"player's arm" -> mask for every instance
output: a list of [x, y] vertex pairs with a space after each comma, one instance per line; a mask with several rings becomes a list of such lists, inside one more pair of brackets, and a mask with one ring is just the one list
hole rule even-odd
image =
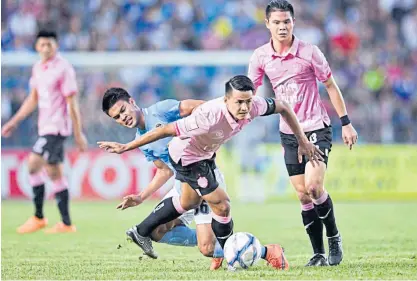
[[85, 136], [82, 131], [81, 117], [79, 107], [77, 96], [78, 89], [77, 84], [75, 70], [71, 65], [67, 65], [65, 69], [62, 74], [61, 80], [60, 87], [61, 92], [66, 99], [67, 104], [69, 109], [69, 113], [73, 124], [73, 128], [74, 138], [76, 143], [78, 147], [81, 151], [85, 151], [87, 147], [87, 141]]
[[287, 102], [269, 98], [275, 102], [275, 109], [274, 113], [276, 114], [280, 114], [289, 126], [297, 139], [298, 143], [305, 143], [309, 142], [297, 118], [295, 113], [291, 107]]
[[37, 107], [38, 103], [38, 94], [36, 89], [32, 88], [29, 95], [24, 101], [22, 105], [14, 116], [7, 123], [3, 125], [2, 131], [2, 135], [5, 137], [9, 137], [15, 129], [16, 129], [20, 122], [27, 118]]
[[158, 159], [153, 162], [157, 168], [155, 175], [151, 181], [146, 188], [142, 191], [140, 195], [142, 200], [145, 200], [155, 192], [161, 188], [174, 174], [172, 170], [162, 161]]
[[341, 92], [333, 76], [331, 75], [329, 79], [323, 82], [329, 95], [331, 102], [335, 109], [340, 119], [343, 116], [347, 115], [347, 112], [344, 100]]
[[191, 115], [191, 114], [194, 110], [196, 108], [200, 105], [204, 103], [205, 101], [200, 100], [196, 100], [188, 99], [189, 100], [184, 100], [180, 102], [179, 108], [180, 114], [181, 117], [185, 117]]
[[155, 192], [161, 188], [174, 174], [170, 168], [161, 160], [158, 159], [153, 162], [157, 168], [155, 175], [151, 181], [145, 189], [140, 193], [136, 195], [135, 194], [129, 195], [124, 197], [122, 202], [116, 208], [122, 210], [139, 205], [148, 198]]
[[103, 141], [97, 142], [98, 146], [108, 152], [120, 154], [140, 147], [147, 144], [151, 143], [163, 138], [175, 136], [177, 135], [175, 123], [170, 123], [163, 126], [154, 129], [148, 132], [136, 139], [126, 144], [123, 144], [115, 142], [105, 142]]
[[354, 143], [356, 143], [358, 136], [356, 131], [351, 124], [348, 116], [344, 100], [342, 94], [333, 77], [328, 63], [324, 55], [317, 46], [314, 46], [312, 55], [311, 64], [315, 74], [316, 78], [324, 84], [329, 95], [331, 101], [338, 115], [341, 120], [342, 126], [342, 136], [345, 144], [351, 149]]
[[164, 125], [146, 133], [133, 141], [126, 144], [122, 144], [114, 142], [98, 142], [99, 147], [110, 153], [123, 153], [127, 151], [135, 149], [163, 138], [177, 136], [183, 138], [189, 138], [195, 136], [202, 135], [208, 132], [211, 123], [215, 122], [215, 118], [210, 112], [199, 110], [197, 113], [196, 110], [193, 114], [185, 118], [179, 120], [175, 122]]
[[298, 159], [301, 164], [302, 160], [302, 155], [307, 155], [310, 159], [314, 167], [318, 160], [323, 160], [323, 152], [318, 149], [314, 144], [310, 143], [303, 130], [299, 122], [295, 113], [292, 108], [287, 102], [278, 100], [271, 98], [266, 98], [266, 109], [262, 115], [263, 116], [274, 114], [280, 114], [285, 120], [293, 132], [296, 138], [299, 145], [298, 155]]
[[66, 101], [68, 105], [70, 117], [72, 121], [73, 126], [73, 130], [75, 141], [80, 149], [81, 151], [85, 151], [87, 147], [87, 143], [86, 138], [82, 131], [81, 116], [79, 108], [79, 104], [77, 100], [77, 98], [75, 94], [66, 97]]
[[329, 76], [331, 77], [323, 83], [325, 86], [329, 96], [332, 104], [336, 111], [342, 123], [342, 135], [344, 143], [351, 149], [353, 145], [357, 142], [358, 135], [351, 123], [348, 116], [344, 99], [340, 90], [333, 76]]

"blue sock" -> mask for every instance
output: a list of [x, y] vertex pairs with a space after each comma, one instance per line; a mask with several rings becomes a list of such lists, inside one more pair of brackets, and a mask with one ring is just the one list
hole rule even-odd
[[222, 258], [224, 257], [224, 253], [222, 248], [218, 241], [217, 240], [216, 238], [215, 250], [214, 248], [213, 258]]
[[261, 254], [261, 258], [264, 259], [265, 259], [266, 255], [266, 247], [264, 246], [262, 246]]
[[190, 247], [197, 246], [197, 241], [196, 230], [183, 225], [180, 225], [175, 227], [164, 235], [160, 241], [157, 242], [159, 243], [163, 243], [171, 245], [180, 246], [188, 246]]

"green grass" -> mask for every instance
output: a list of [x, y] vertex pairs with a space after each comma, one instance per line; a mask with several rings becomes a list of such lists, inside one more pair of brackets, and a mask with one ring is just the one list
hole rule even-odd
[[[78, 229], [76, 234], [45, 235], [41, 232], [28, 235], [18, 235], [15, 231], [16, 227], [23, 222], [32, 211], [30, 202], [2, 201], [2, 214], [1, 275], [2, 279], [175, 279], [331, 279], [417, 279], [417, 203], [336, 203], [336, 213], [344, 244], [345, 258], [341, 266], [322, 268], [307, 268], [303, 267], [310, 257], [311, 251], [305, 230], [302, 225], [299, 206], [297, 202], [259, 205], [233, 203], [232, 210], [235, 223], [235, 231], [245, 231], [252, 232], [264, 243], [281, 243], [285, 248], [291, 267], [288, 272], [280, 272], [266, 266], [264, 261], [246, 271], [230, 272], [223, 270], [211, 273], [208, 269], [210, 260], [199, 254], [197, 248], [176, 247], [156, 244], [156, 249], [160, 255], [159, 260], [139, 259], [141, 252], [134, 245], [125, 243], [124, 230], [138, 222], [151, 210], [153, 203], [121, 212], [115, 209], [116, 202], [75, 202], [72, 206], [73, 219]], [[58, 214], [53, 202], [48, 202], [45, 210], [51, 224], [58, 220]], [[119, 244], [123, 247], [116, 249]]]

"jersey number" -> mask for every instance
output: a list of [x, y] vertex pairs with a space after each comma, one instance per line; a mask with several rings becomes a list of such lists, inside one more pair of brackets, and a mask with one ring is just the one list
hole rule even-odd
[[33, 151], [37, 153], [42, 153], [43, 148], [46, 144], [47, 142], [46, 138], [42, 137], [40, 137], [36, 142], [34, 146], [33, 147]]
[[205, 215], [209, 214], [210, 210], [208, 205], [206, 201], [203, 201], [198, 208], [195, 209], [195, 213], [194, 214], [195, 216], [199, 214], [203, 214]]
[[317, 134], [316, 133], [312, 133], [309, 138], [309, 141], [314, 144], [315, 143], [317, 142]]

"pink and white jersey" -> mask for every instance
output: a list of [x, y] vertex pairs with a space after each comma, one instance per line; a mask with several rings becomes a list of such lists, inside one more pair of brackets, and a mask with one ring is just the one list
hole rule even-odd
[[73, 95], [78, 91], [76, 81], [75, 72], [71, 64], [58, 54], [55, 57], [43, 63], [39, 61], [33, 65], [32, 74], [30, 81], [30, 87], [37, 90], [39, 114], [38, 121], [38, 134], [41, 136], [50, 134], [55, 135], [70, 136], [72, 131], [72, 124], [67, 106], [66, 97]]
[[[295, 112], [304, 132], [307, 132], [319, 129], [324, 128], [324, 124], [329, 125], [330, 119], [320, 98], [317, 81], [324, 82], [331, 77], [331, 70], [327, 61], [323, 54], [317, 46], [302, 41], [295, 37], [293, 44], [288, 53], [283, 56], [278, 55], [274, 50], [271, 41], [255, 50], [251, 58], [249, 66], [248, 75], [254, 83], [256, 88], [262, 84], [263, 76], [266, 74], [270, 80], [277, 99], [285, 101], [290, 104]], [[285, 120], [281, 119], [280, 126], [280, 131], [287, 134], [293, 134]]]
[[175, 126], [177, 133], [177, 137], [173, 138], [169, 145], [169, 152], [172, 159], [177, 163], [181, 159], [183, 167], [205, 159], [210, 159], [221, 146], [239, 132], [244, 126], [248, 124], [256, 117], [266, 113], [267, 107], [266, 101], [263, 97], [254, 96], [252, 100], [252, 108], [245, 119], [236, 121], [229, 112], [224, 101], [223, 97], [211, 100], [201, 105], [189, 116], [175, 122]]

